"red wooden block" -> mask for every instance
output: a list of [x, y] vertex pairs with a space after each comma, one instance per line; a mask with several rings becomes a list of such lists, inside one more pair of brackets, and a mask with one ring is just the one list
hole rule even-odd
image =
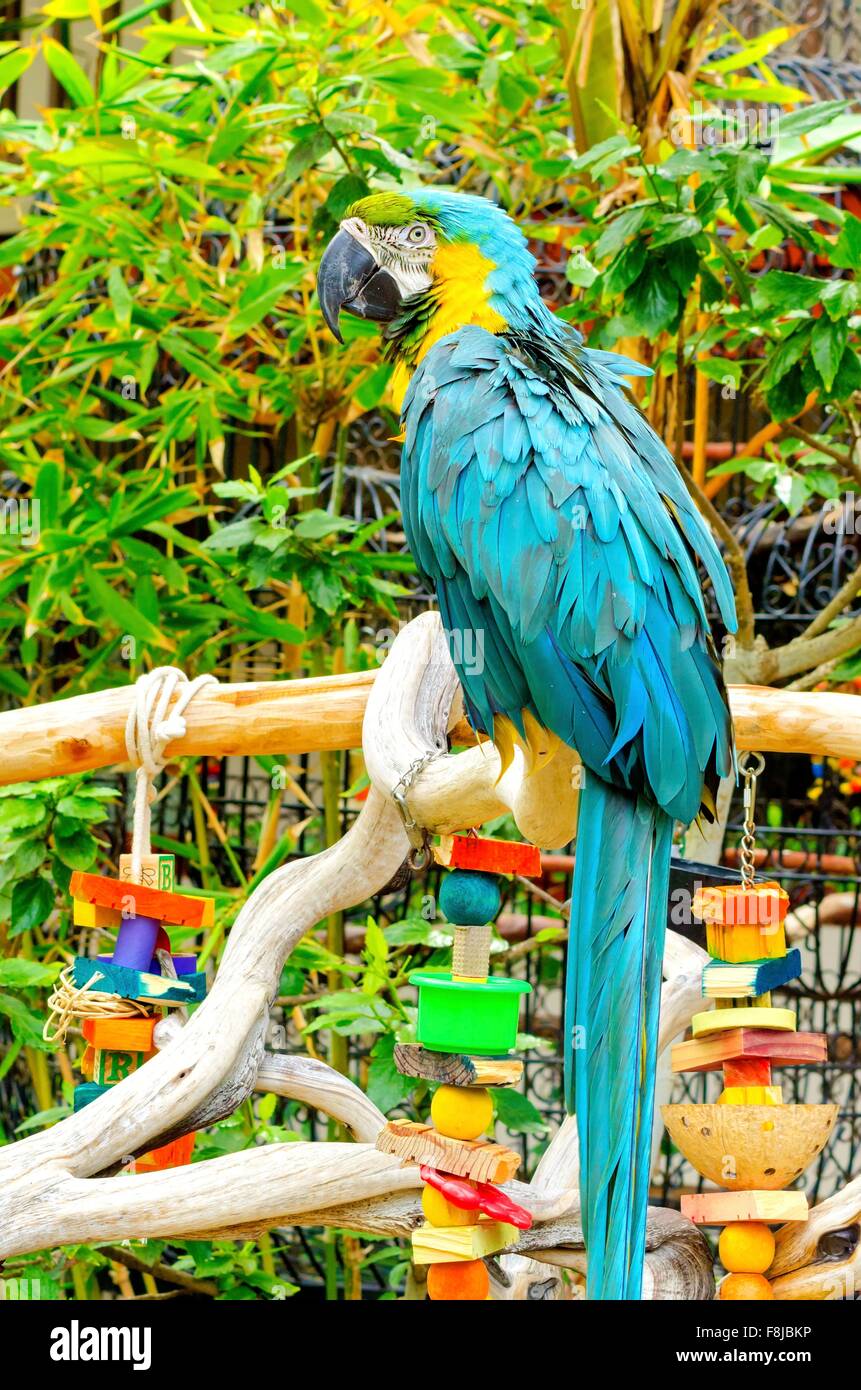
[[753, 1057], [728, 1060], [723, 1065], [724, 1087], [770, 1086], [772, 1081], [772, 1070], [770, 1061], [766, 1058]]
[[201, 898], [170, 893], [115, 879], [75, 870], [71, 876], [70, 889], [72, 897], [123, 912], [126, 916], [135, 915], [153, 918], [162, 922], [199, 929], [212, 926], [214, 921], [214, 905], [211, 899]]
[[535, 846], [519, 842], [488, 838], [455, 835], [442, 837], [435, 856], [439, 862], [451, 868], [455, 868], [501, 874], [518, 874], [522, 876], [536, 878], [541, 876], [541, 851]]

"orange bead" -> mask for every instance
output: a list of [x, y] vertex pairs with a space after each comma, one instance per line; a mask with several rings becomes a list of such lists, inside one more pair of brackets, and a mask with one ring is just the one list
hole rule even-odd
[[750, 1273], [729, 1273], [721, 1284], [719, 1292], [719, 1298], [724, 1301], [757, 1301], [774, 1300], [774, 1294], [770, 1282], [760, 1274]]
[[753, 1274], [762, 1275], [768, 1270], [774, 1258], [775, 1250], [775, 1238], [769, 1227], [764, 1222], [731, 1222], [723, 1228], [719, 1240], [719, 1255], [724, 1268], [731, 1273]]
[[427, 1285], [429, 1298], [435, 1301], [485, 1301], [489, 1292], [489, 1276], [482, 1260], [432, 1264], [428, 1271]]

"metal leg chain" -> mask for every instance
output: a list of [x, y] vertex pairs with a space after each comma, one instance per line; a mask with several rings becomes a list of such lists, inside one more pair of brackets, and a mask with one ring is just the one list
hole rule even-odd
[[744, 780], [743, 804], [744, 810], [743, 833], [740, 844], [740, 864], [743, 887], [753, 888], [755, 877], [755, 838], [756, 828], [754, 816], [757, 778], [764, 772], [765, 760], [760, 753], [745, 753], [738, 759], [738, 768]]
[[407, 861], [412, 872], [417, 872], [426, 867], [431, 860], [430, 835], [427, 829], [419, 825], [409, 808], [407, 801], [407, 793], [421, 772], [440, 754], [435, 751], [414, 760], [392, 790], [392, 798], [401, 817], [404, 829], [411, 846]]

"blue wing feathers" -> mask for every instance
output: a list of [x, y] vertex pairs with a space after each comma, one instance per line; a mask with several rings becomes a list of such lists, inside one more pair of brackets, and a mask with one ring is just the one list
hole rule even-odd
[[[408, 538], [420, 568], [440, 592], [451, 587], [478, 601], [494, 597], [480, 617], [508, 629], [488, 646], [484, 672], [463, 672], [465, 687], [475, 709], [493, 709], [519, 722], [521, 708], [529, 709], [563, 739], [574, 743], [589, 766], [616, 783], [650, 793], [669, 813], [690, 821], [699, 809], [703, 778], [710, 760], [728, 770], [729, 722], [718, 673], [708, 652], [705, 608], [692, 550], [698, 552], [712, 579], [728, 627], [734, 627], [732, 596], [722, 560], [667, 451], [619, 385], [626, 365], [612, 355], [581, 349], [577, 361], [581, 378], [555, 384], [484, 329], [464, 328], [432, 347], [414, 377], [405, 402], [404, 512]], [[528, 672], [547, 665], [533, 649], [545, 634], [553, 638], [554, 660], [580, 669], [586, 680], [557, 681], [552, 702], [538, 697]], [[531, 696], [522, 707], [506, 709], [503, 693], [525, 689], [495, 665], [517, 660]], [[597, 692], [603, 692], [612, 711], [613, 732], [608, 744], [594, 737]]]

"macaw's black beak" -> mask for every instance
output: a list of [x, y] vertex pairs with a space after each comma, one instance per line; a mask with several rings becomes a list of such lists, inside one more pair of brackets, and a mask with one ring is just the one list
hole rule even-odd
[[339, 325], [340, 310], [344, 309], [357, 316], [380, 322], [388, 322], [396, 316], [400, 307], [400, 292], [394, 278], [377, 264], [373, 256], [348, 232], [340, 230], [328, 245], [320, 264], [317, 280], [318, 297], [325, 321], [338, 342], [344, 342]]

